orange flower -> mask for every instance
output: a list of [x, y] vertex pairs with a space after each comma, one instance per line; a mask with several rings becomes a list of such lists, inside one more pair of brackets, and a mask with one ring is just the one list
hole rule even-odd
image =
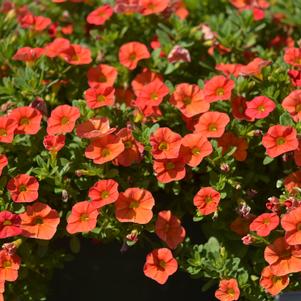
[[238, 216], [230, 225], [230, 229], [238, 235], [241, 236], [246, 236], [249, 232], [249, 226], [252, 221], [254, 218], [250, 213], [251, 218], [245, 218]]
[[88, 232], [92, 230], [96, 227], [98, 215], [99, 215], [98, 209], [90, 202], [86, 201], [82, 201], [75, 204], [72, 208], [71, 214], [69, 216], [67, 220], [67, 227], [66, 229], [68, 233], [72, 234], [80, 232]]
[[231, 98], [231, 94], [233, 89], [235, 85], [234, 81], [221, 75], [217, 76], [215, 76], [209, 80], [205, 83], [204, 90], [205, 100], [209, 102], [215, 102], [221, 100], [228, 100]]
[[43, 55], [43, 49], [41, 48], [34, 48], [28, 47], [25, 47], [18, 49], [16, 53], [14, 55], [12, 59], [18, 61], [29, 62], [33, 62], [35, 61]]
[[284, 184], [285, 188], [289, 193], [294, 195], [294, 194], [298, 193], [298, 188], [300, 188], [301, 186], [301, 170], [299, 170], [297, 171], [292, 173], [287, 176], [284, 180]]
[[5, 143], [11, 143], [13, 140], [14, 136], [14, 132], [17, 126], [17, 122], [14, 119], [9, 116], [0, 116], [0, 142]]
[[223, 301], [231, 301], [238, 300], [240, 295], [240, 292], [237, 281], [236, 279], [232, 279], [226, 280], [225, 279], [220, 281], [218, 290], [215, 292], [215, 296], [218, 300]]
[[146, 260], [144, 267], [144, 275], [154, 280], [160, 284], [165, 284], [169, 277], [176, 272], [178, 268], [178, 264], [176, 260], [173, 256], [171, 251], [166, 248], [159, 248], [161, 249], [156, 249], [147, 255]]
[[194, 204], [202, 215], [208, 215], [215, 212], [217, 210], [220, 200], [220, 193], [211, 187], [202, 187], [197, 193], [194, 197], [193, 202]]
[[115, 181], [111, 179], [106, 179], [108, 180], [101, 180], [95, 183], [89, 190], [89, 191], [88, 195], [92, 202], [91, 202], [94, 206], [94, 207], [98, 209], [108, 204], [114, 203], [118, 198], [119, 194], [118, 189], [118, 183]]
[[215, 138], [220, 137], [224, 134], [225, 128], [230, 121], [230, 120], [229, 116], [225, 113], [217, 112], [205, 112], [207, 113], [202, 114], [199, 119], [197, 124], [195, 126], [195, 132], [204, 135], [204, 136], [209, 138], [210, 137]]
[[54, 136], [52, 135], [48, 135], [44, 137], [43, 142], [44, 147], [52, 153], [56, 153], [62, 149], [64, 147], [65, 143], [65, 136], [63, 135]]
[[93, 87], [101, 83], [103, 84], [107, 84], [109, 86], [113, 86], [118, 74], [116, 68], [109, 65], [103, 64], [101, 64], [95, 67], [91, 67], [88, 71], [87, 75], [88, 79], [88, 83], [90, 87]]
[[260, 282], [261, 287], [262, 287], [269, 293], [274, 296], [278, 295], [279, 293], [287, 287], [289, 283], [289, 279], [288, 275], [281, 276], [277, 276], [273, 274], [271, 268], [268, 266], [262, 270]]
[[184, 159], [189, 166], [194, 167], [198, 166], [202, 161], [205, 157], [211, 154], [213, 149], [211, 143], [204, 137], [200, 134], [196, 133], [197, 134], [188, 134], [183, 137], [182, 141], [181, 154], [185, 159]]
[[301, 67], [301, 49], [299, 48], [290, 47], [286, 49], [285, 50], [284, 57], [284, 61], [288, 64], [293, 65], [291, 66]]
[[166, 243], [169, 248], [174, 249], [184, 240], [186, 233], [185, 229], [181, 225], [181, 221], [168, 210], [169, 211], [161, 211], [158, 213], [158, 217], [155, 226], [155, 231], [159, 238]]
[[17, 203], [26, 202], [31, 202], [35, 201], [38, 197], [39, 182], [36, 179], [36, 178], [27, 174], [19, 174], [19, 175], [13, 178], [8, 182], [7, 187], [8, 190], [13, 201]]
[[60, 52], [59, 57], [60, 57], [68, 63], [74, 65], [90, 64], [92, 60], [91, 56], [91, 52], [90, 49], [83, 47], [80, 45], [75, 44], [71, 44], [69, 48], [64, 50]]
[[294, 152], [294, 159], [295, 163], [299, 168], [301, 165], [301, 139], [298, 139], [298, 147]]
[[107, 4], [104, 5], [92, 11], [87, 17], [87, 23], [95, 25], [102, 25], [109, 19], [110, 19], [113, 14], [113, 10], [111, 6]]
[[150, 141], [151, 147], [152, 145], [152, 152], [151, 150], [152, 156], [156, 159], [171, 159], [179, 157], [179, 153], [181, 145], [181, 141], [182, 139], [180, 135], [174, 132], [167, 127], [161, 127], [163, 128], [158, 128], [155, 132], [151, 134]]
[[37, 133], [40, 129], [40, 124], [42, 119], [42, 115], [40, 111], [34, 108], [27, 106], [23, 107], [19, 107], [13, 110], [10, 115], [11, 118], [15, 119], [18, 125], [15, 131], [15, 134], [28, 134], [33, 135]]
[[147, 224], [152, 219], [153, 215], [152, 209], [155, 204], [155, 200], [150, 192], [144, 189], [138, 188], [129, 188], [120, 194], [115, 204], [115, 214], [118, 221], [123, 222], [131, 222], [139, 224]]
[[85, 99], [89, 108], [94, 109], [99, 108], [105, 106], [110, 106], [114, 105], [115, 101], [115, 89], [112, 87], [108, 86], [105, 84], [99, 84], [85, 91], [84, 96], [85, 94]]
[[7, 155], [0, 154], [0, 177], [2, 174], [2, 172], [4, 168], [8, 165], [8, 160], [6, 156]]
[[20, 227], [21, 220], [18, 214], [15, 214], [9, 211], [5, 210], [4, 210], [0, 212], [0, 238], [2, 239], [19, 235], [22, 233], [22, 229]]
[[61, 106], [57, 106], [54, 110], [52, 110], [50, 118], [48, 119], [47, 128], [47, 133], [50, 135], [64, 134], [72, 132], [73, 129], [75, 125], [76, 120], [80, 117], [80, 112], [78, 108], [76, 107], [71, 106], [67, 105], [59, 105]]
[[278, 226], [280, 221], [279, 216], [275, 213], [264, 213], [255, 218], [250, 225], [250, 231], [254, 231], [260, 236], [268, 236], [272, 230], [276, 229]]
[[53, 58], [59, 56], [62, 52], [67, 50], [70, 48], [71, 44], [69, 40], [64, 38], [55, 38], [51, 43], [47, 44], [44, 48], [44, 52], [43, 54], [50, 58]]
[[210, 107], [210, 103], [204, 99], [204, 92], [200, 89], [198, 85], [192, 85], [183, 83], [178, 85], [177, 85], [175, 90], [170, 100], [171, 103], [178, 108], [185, 117], [190, 118], [201, 113], [207, 112]]
[[260, 58], [256, 58], [250, 62], [246, 65], [243, 65], [240, 70], [240, 75], [247, 76], [254, 76], [260, 78], [262, 77], [261, 72], [263, 68], [271, 64], [271, 62], [269, 61], [264, 60]]
[[168, 7], [169, 1], [170, 0], [140, 0], [140, 2], [139, 3], [142, 8], [142, 14], [146, 16], [147, 15], [154, 14], [158, 14], [162, 12]]
[[286, 242], [290, 245], [301, 245], [301, 206], [290, 211], [284, 215], [283, 216], [281, 220], [281, 224], [283, 228], [286, 232], [285, 236]]
[[290, 113], [294, 121], [297, 122], [301, 121], [301, 90], [294, 90], [284, 99], [282, 103], [282, 107]]
[[262, 139], [262, 143], [265, 148], [267, 153], [270, 157], [274, 158], [282, 154], [287, 152], [292, 151], [298, 148], [298, 142], [296, 129], [290, 126], [275, 125], [270, 127], [268, 131]]
[[154, 160], [153, 167], [156, 176], [159, 182], [164, 183], [168, 183], [174, 181], [179, 181], [185, 178], [186, 175], [185, 162], [183, 158], [175, 158], [177, 159], [172, 159]]
[[217, 64], [215, 67], [216, 70], [221, 71], [224, 75], [228, 76], [233, 75], [234, 77], [238, 77], [240, 75], [240, 71], [243, 66], [242, 64], [228, 64], [220, 63], [222, 64]]
[[234, 158], [239, 161], [243, 161], [246, 160], [247, 156], [248, 143], [244, 138], [238, 137], [231, 132], [225, 132], [222, 137], [218, 139], [218, 143], [219, 147], [222, 147], [222, 153], [224, 154], [228, 151], [230, 147], [236, 147], [236, 149], [233, 155]]
[[270, 99], [264, 96], [259, 96], [246, 103], [247, 108], [245, 111], [246, 116], [248, 116], [251, 120], [256, 119], [263, 119], [267, 117], [276, 107], [275, 103]]
[[121, 140], [121, 139], [112, 134], [110, 134], [103, 137], [92, 140], [90, 144], [88, 146], [85, 151], [85, 156], [89, 159], [93, 159], [94, 164], [102, 164], [110, 161], [114, 159], [121, 154], [124, 150], [124, 145]]
[[246, 99], [243, 97], [239, 96], [234, 98], [233, 98], [231, 102], [232, 114], [236, 119], [241, 120], [254, 121], [254, 119], [249, 117], [246, 115], [247, 103]]
[[139, 142], [136, 140], [132, 134], [132, 130], [128, 128], [123, 128], [116, 134], [121, 140], [124, 145], [124, 151], [115, 159], [113, 163], [117, 165], [119, 165], [127, 167], [135, 163], [139, 163], [142, 159], [142, 155], [144, 150], [144, 146]]
[[140, 91], [135, 103], [139, 108], [141, 108], [146, 105], [149, 106], [159, 106], [163, 100], [166, 95], [168, 95], [169, 91], [168, 87], [165, 85], [163, 81], [157, 78], [150, 83], [144, 86]]
[[132, 70], [136, 68], [139, 61], [143, 59], [147, 59], [150, 58], [150, 54], [146, 46], [143, 44], [139, 42], [131, 42], [122, 45], [119, 51], [119, 59], [120, 63], [129, 69]]
[[43, 203], [37, 202], [31, 206], [27, 206], [24, 213], [20, 214], [21, 222], [21, 227], [23, 231], [23, 235], [26, 237], [38, 239], [48, 240], [52, 239], [56, 232], [60, 219], [58, 212], [47, 205]]
[[100, 138], [112, 133], [117, 129], [115, 128], [110, 128], [110, 126], [109, 119], [105, 117], [100, 117], [102, 118], [92, 118], [80, 124], [76, 127], [76, 132], [79, 137], [89, 139]]
[[265, 248], [264, 255], [265, 260], [269, 263], [271, 271], [274, 275], [279, 276], [283, 276], [287, 275], [291, 273], [296, 273], [301, 271], [301, 250], [299, 246], [289, 246], [286, 241], [285, 238], [279, 237], [271, 244]]
[[19, 270], [21, 261], [20, 262], [20, 257], [15, 254], [13, 255], [8, 254], [5, 250], [0, 250], [0, 280], [1, 282], [6, 281], [12, 282], [18, 279], [18, 271]]
[[131, 85], [136, 96], [138, 96], [143, 87], [157, 79], [163, 81], [163, 77], [159, 74], [151, 71], [147, 68], [143, 68], [143, 71], [136, 76], [131, 83]]

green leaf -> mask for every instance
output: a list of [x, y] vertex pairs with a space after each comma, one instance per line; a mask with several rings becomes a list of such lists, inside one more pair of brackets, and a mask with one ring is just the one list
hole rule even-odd
[[263, 161], [263, 165], [267, 165], [273, 162], [274, 160], [275, 159], [268, 156], [266, 156]]
[[288, 112], [284, 112], [280, 117], [279, 120], [280, 124], [286, 126], [294, 126], [294, 123], [289, 113]]

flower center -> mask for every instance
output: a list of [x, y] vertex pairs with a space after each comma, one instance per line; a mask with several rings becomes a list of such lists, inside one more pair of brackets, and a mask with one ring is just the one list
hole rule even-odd
[[279, 255], [280, 259], [287, 259], [291, 258], [291, 251], [289, 250], [284, 251], [283, 253]]
[[19, 192], [23, 192], [27, 191], [27, 189], [26, 185], [23, 184], [19, 186]]
[[6, 129], [0, 128], [0, 136], [7, 136], [7, 132]]
[[110, 150], [106, 148], [104, 148], [101, 152], [102, 157], [106, 157], [110, 155]]
[[186, 96], [185, 98], [184, 96], [183, 102], [186, 106], [187, 105], [191, 104], [192, 100], [191, 97]]
[[106, 82], [107, 80], [107, 78], [102, 74], [101, 74], [98, 79], [99, 82]]
[[217, 131], [217, 125], [214, 123], [213, 123], [209, 125], [208, 128], [209, 131], [213, 132]]
[[105, 190], [106, 191], [102, 191], [101, 194], [101, 198], [104, 199], [108, 198], [109, 196], [109, 192]]
[[3, 222], [3, 226], [7, 226], [12, 225], [12, 222], [10, 220], [6, 220]]
[[301, 223], [299, 223], [296, 228], [297, 228], [298, 232], [299, 231], [301, 230]]
[[3, 267], [6, 268], [10, 268], [12, 266], [12, 262], [8, 260], [5, 260], [3, 263]]
[[132, 141], [128, 140], [124, 142], [124, 145], [126, 149], [128, 149], [132, 148], [133, 144]]
[[69, 118], [65, 116], [63, 117], [62, 117], [61, 121], [61, 125], [65, 125], [69, 122]]
[[207, 196], [206, 198], [205, 196], [205, 203], [207, 204], [212, 202], [213, 200], [211, 196]]
[[89, 219], [89, 215], [86, 213], [82, 213], [80, 216], [80, 221], [83, 222], [87, 222]]
[[166, 165], [166, 169], [169, 170], [171, 170], [175, 168], [175, 164], [172, 162], [168, 162]]
[[164, 260], [160, 260], [159, 263], [159, 268], [165, 270], [166, 266], [166, 262]]
[[224, 94], [224, 88], [218, 88], [216, 91], [216, 95], [221, 96], [225, 95]]
[[259, 105], [257, 108], [258, 111], [263, 112], [265, 111], [265, 109], [264, 105]]
[[227, 294], [231, 296], [232, 297], [234, 297], [235, 293], [234, 289], [233, 288], [229, 288], [227, 291]]
[[298, 114], [301, 110], [301, 104], [297, 104], [299, 105], [296, 105], [295, 110]]
[[158, 100], [158, 94], [156, 92], [152, 92], [151, 95], [151, 100], [155, 100], [154, 101]]
[[138, 208], [139, 206], [139, 202], [135, 200], [132, 200], [129, 206], [129, 208], [133, 209], [134, 208]]
[[105, 101], [106, 97], [103, 95], [99, 95], [97, 98], [98, 103], [99, 102], [101, 102]]
[[21, 118], [20, 123], [20, 125], [28, 125], [29, 123], [29, 119], [25, 117], [23, 118]]
[[276, 144], [278, 145], [282, 145], [286, 142], [284, 137], [278, 137], [276, 140]]
[[135, 53], [131, 53], [129, 56], [129, 60], [131, 61], [135, 61], [136, 59], [136, 54]]
[[35, 218], [34, 223], [35, 225], [39, 224], [43, 224], [43, 218], [38, 216], [38, 217]]
[[195, 155], [199, 155], [200, 153], [200, 149], [196, 147], [195, 146], [192, 150], [192, 154]]
[[162, 151], [163, 150], [167, 150], [168, 148], [168, 143], [164, 141], [160, 143], [158, 147], [158, 149]]
[[270, 219], [266, 218], [263, 220], [263, 224], [267, 225], [270, 224]]

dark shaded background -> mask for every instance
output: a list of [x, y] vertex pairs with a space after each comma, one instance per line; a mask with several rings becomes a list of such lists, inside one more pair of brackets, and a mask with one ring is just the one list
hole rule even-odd
[[160, 285], [143, 275], [143, 267], [145, 260], [146, 252], [137, 246], [131, 248], [125, 253], [120, 253], [120, 244], [114, 243], [103, 245], [95, 245], [89, 240], [83, 240], [82, 243], [81, 251], [72, 262], [66, 263], [63, 270], [57, 270], [54, 275], [51, 285], [51, 290], [47, 301], [64, 301], [68, 300], [77, 301], [104, 300], [104, 297], [113, 300], [129, 300], [134, 301], [163, 300], [167, 301], [172, 299], [176, 300], [192, 298], [202, 300], [214, 300], [214, 290], [204, 293], [201, 291], [202, 283], [200, 279], [191, 279], [188, 274], [179, 271], [169, 278], [168, 282], [164, 285]]

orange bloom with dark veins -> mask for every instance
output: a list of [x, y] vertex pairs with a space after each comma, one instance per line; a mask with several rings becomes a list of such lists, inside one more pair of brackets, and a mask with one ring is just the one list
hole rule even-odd
[[88, 195], [91, 200], [91, 202], [94, 206], [94, 207], [98, 209], [108, 204], [114, 203], [118, 198], [119, 194], [118, 189], [118, 184], [115, 180], [109, 179], [105, 180], [101, 180], [95, 183], [89, 190], [89, 191]]
[[0, 143], [10, 143], [13, 141], [14, 137], [14, 132], [17, 126], [17, 121], [9, 116], [0, 116]]
[[159, 248], [161, 249], [156, 249], [151, 252], [147, 255], [145, 264], [144, 265], [144, 275], [154, 280], [160, 284], [166, 283], [169, 277], [176, 272], [178, 268], [178, 264], [172, 253], [169, 249], [165, 248]]
[[0, 177], [2, 174], [2, 172], [4, 168], [8, 165], [8, 160], [6, 156], [7, 155], [0, 154]]
[[262, 143], [265, 148], [268, 155], [273, 158], [290, 151], [296, 150], [298, 147], [298, 142], [296, 129], [290, 126], [275, 125], [270, 127], [268, 131], [262, 139]]
[[286, 242], [290, 245], [294, 246], [295, 245], [301, 245], [301, 206], [290, 211], [282, 216], [281, 223], [282, 228], [286, 231], [285, 236]]
[[168, 87], [165, 85], [163, 81], [157, 78], [148, 84], [143, 87], [140, 91], [135, 103], [139, 108], [140, 108], [146, 105], [151, 106], [159, 106], [162, 102], [165, 96], [168, 95], [169, 91]]
[[178, 157], [182, 141], [182, 137], [177, 133], [173, 132], [172, 130], [167, 127], [161, 127], [163, 128], [158, 128], [155, 132], [151, 134], [150, 141], [150, 143], [152, 147], [152, 152], [151, 150], [152, 155], [156, 160], [161, 159], [173, 159]]
[[279, 276], [283, 276], [287, 275], [291, 273], [296, 273], [301, 271], [301, 251], [300, 246], [292, 246], [288, 245], [284, 237], [279, 237], [271, 244], [265, 248], [264, 255], [265, 260], [269, 263], [271, 271], [274, 275]]
[[291, 194], [294, 195], [298, 193], [299, 189], [301, 186], [301, 170], [299, 170], [297, 171], [292, 173], [287, 176], [284, 180], [284, 186], [287, 191]]
[[49, 135], [53, 135], [64, 134], [72, 132], [75, 126], [75, 124], [77, 120], [80, 116], [80, 112], [78, 108], [73, 106], [65, 105], [59, 105], [61, 106], [57, 106], [54, 110], [53, 109], [47, 123], [47, 132]]
[[290, 47], [286, 49], [285, 48], [284, 59], [284, 60], [286, 63], [296, 67], [301, 67], [301, 48], [298, 48]]
[[190, 118], [201, 113], [207, 112], [210, 108], [210, 103], [205, 100], [203, 92], [198, 85], [192, 85], [184, 83], [177, 85], [175, 90], [170, 100], [171, 104], [178, 108], [185, 117]]
[[114, 105], [115, 101], [115, 89], [112, 87], [108, 86], [105, 84], [98, 84], [87, 90], [84, 92], [85, 99], [89, 108], [94, 109], [106, 106], [110, 106]]
[[215, 138], [220, 137], [224, 134], [225, 128], [230, 121], [230, 120], [229, 116], [225, 113], [209, 111], [201, 115], [198, 121], [195, 125], [195, 132], [205, 136], [205, 137], [210, 138]]
[[159, 182], [163, 183], [167, 183], [175, 181], [179, 181], [185, 178], [186, 175], [185, 162], [183, 158], [175, 158], [177, 159], [172, 159], [154, 160], [153, 165], [154, 172]]
[[35, 135], [40, 129], [40, 124], [42, 119], [42, 115], [40, 111], [34, 108], [27, 106], [23, 107], [19, 107], [15, 109], [10, 113], [10, 117], [16, 120], [16, 121], [18, 125], [15, 131], [15, 134], [26, 134]]
[[256, 119], [263, 119], [267, 117], [276, 107], [275, 103], [270, 99], [264, 96], [259, 96], [257, 97], [256, 97], [252, 100], [247, 102], [246, 104], [247, 108], [245, 111], [246, 116], [248, 116], [251, 120]]
[[215, 292], [215, 296], [218, 300], [223, 301], [231, 301], [238, 300], [240, 295], [240, 292], [237, 281], [236, 279], [232, 279], [226, 280], [225, 279], [220, 281], [218, 290]]
[[197, 193], [194, 197], [193, 202], [194, 204], [202, 215], [208, 215], [213, 213], [217, 210], [220, 200], [220, 193], [211, 187], [202, 187]]
[[59, 56], [62, 52], [67, 50], [70, 48], [71, 44], [69, 40], [64, 38], [56, 38], [50, 43], [45, 46], [43, 54], [47, 56], [48, 57], [53, 58]]
[[68, 63], [72, 65], [78, 65], [89, 64], [92, 62], [91, 53], [90, 49], [89, 49], [80, 45], [75, 44], [71, 44], [69, 48], [64, 50], [60, 52], [59, 57], [60, 57]]
[[142, 14], [146, 16], [147, 15], [154, 14], [158, 14], [162, 12], [168, 7], [169, 1], [170, 0], [140, 0], [140, 2], [139, 3], [142, 8]]
[[87, 75], [88, 79], [88, 83], [90, 87], [94, 87], [95, 85], [102, 84], [106, 84], [109, 86], [113, 86], [117, 78], [118, 73], [116, 68], [112, 66], [104, 64], [100, 64], [100, 65], [93, 67], [91, 67], [88, 71]]
[[239, 74], [245, 76], [254, 76], [260, 78], [262, 77], [261, 72], [263, 68], [271, 64], [271, 62], [269, 61], [264, 60], [260, 58], [256, 58], [250, 62], [246, 65], [243, 65], [240, 70]]
[[21, 222], [21, 227], [23, 231], [23, 236], [31, 238], [46, 240], [52, 239], [56, 232], [58, 224], [60, 223], [60, 219], [59, 215], [57, 211], [46, 204], [37, 202], [31, 206], [27, 206], [24, 213], [20, 214]]
[[129, 188], [120, 194], [115, 204], [115, 216], [119, 222], [130, 222], [140, 224], [145, 224], [149, 223], [153, 216], [152, 208], [155, 204], [155, 201], [151, 193], [147, 190], [139, 188]]
[[213, 150], [211, 143], [203, 136], [201, 134], [195, 133], [197, 134], [188, 134], [183, 137], [182, 142], [182, 146], [180, 151], [186, 163], [187, 164], [192, 167], [196, 167], [197, 166], [201, 163], [203, 159], [211, 154]]
[[46, 149], [52, 153], [56, 153], [62, 149], [65, 145], [65, 136], [63, 135], [56, 135], [58, 136], [50, 135], [46, 135], [43, 140], [43, 144]]
[[242, 161], [246, 160], [247, 156], [248, 144], [247, 140], [241, 137], [238, 137], [231, 132], [225, 132], [222, 137], [218, 139], [218, 143], [219, 147], [222, 147], [222, 153], [225, 154], [230, 148], [231, 147], [236, 147], [236, 149], [234, 153], [233, 152], [233, 157], [238, 161]]
[[85, 154], [86, 158], [91, 159], [93, 159], [94, 164], [102, 164], [111, 161], [120, 155], [124, 150], [124, 145], [119, 137], [116, 136], [112, 134], [110, 134], [103, 137], [95, 139], [93, 139], [86, 149]]
[[155, 231], [158, 237], [167, 244], [168, 247], [172, 249], [176, 249], [179, 244], [184, 240], [186, 233], [185, 228], [181, 225], [181, 221], [168, 210], [166, 211], [161, 211], [158, 213], [158, 217], [156, 221], [155, 227]]
[[4, 239], [10, 237], [16, 236], [21, 234], [22, 233], [22, 229], [20, 228], [21, 220], [18, 214], [15, 214], [6, 210], [0, 212], [0, 239]]
[[42, 56], [44, 51], [43, 48], [38, 48], [24, 47], [19, 49], [18, 49], [16, 53], [14, 55], [12, 59], [16, 61], [30, 62], [34, 62], [35, 61]]
[[123, 128], [116, 134], [121, 140], [124, 145], [124, 151], [115, 159], [113, 163], [117, 165], [119, 165], [127, 167], [133, 165], [131, 164], [139, 163], [143, 158], [142, 153], [143, 155], [144, 147], [140, 142], [136, 140], [132, 134], [132, 130], [128, 128]]
[[233, 98], [231, 102], [232, 114], [235, 119], [241, 120], [254, 121], [254, 118], [251, 118], [246, 115], [247, 104], [247, 100], [244, 97], [238, 96], [234, 98]]
[[2, 282], [7, 281], [12, 282], [17, 280], [18, 276], [18, 271], [20, 267], [21, 262], [20, 257], [15, 254], [13, 255], [8, 254], [5, 250], [0, 250], [0, 281]]
[[73, 234], [81, 232], [88, 232], [94, 229], [96, 226], [99, 213], [98, 209], [90, 202], [86, 201], [82, 201], [75, 204], [72, 208], [71, 214], [69, 216], [67, 220], [67, 227], [66, 229], [69, 234]]
[[269, 235], [272, 231], [278, 227], [280, 221], [279, 216], [275, 213], [264, 213], [255, 218], [250, 225], [250, 231], [253, 231], [257, 233], [257, 235], [262, 236], [264, 237]]
[[9, 192], [10, 196], [14, 202], [18, 203], [27, 202], [31, 202], [35, 201], [38, 197], [39, 182], [37, 180], [34, 176], [31, 176], [27, 174], [19, 174], [19, 175], [9, 180], [8, 184], [7, 185], [7, 189]]
[[91, 139], [103, 137], [112, 133], [117, 129], [115, 128], [110, 128], [110, 126], [109, 119], [105, 117], [100, 117], [102, 118], [92, 118], [76, 126], [76, 134], [81, 138]]
[[221, 75], [217, 76], [215, 76], [206, 82], [204, 88], [204, 92], [205, 100], [211, 103], [211, 102], [215, 102], [221, 100], [229, 100], [231, 97], [232, 91], [235, 86], [235, 85], [234, 81]]
[[107, 4], [104, 5], [92, 11], [87, 17], [87, 23], [94, 25], [103, 25], [106, 21], [110, 19], [113, 14], [113, 10], [111, 6]]
[[301, 90], [294, 90], [284, 99], [282, 103], [282, 107], [289, 112], [295, 122], [297, 122], [301, 121]]
[[131, 70], [132, 70], [136, 68], [139, 61], [143, 59], [146, 59], [150, 58], [150, 54], [146, 46], [143, 44], [139, 42], [128, 42], [130, 43], [123, 44], [120, 49], [119, 52], [119, 60], [121, 64]]
[[277, 276], [272, 273], [271, 268], [268, 266], [262, 270], [261, 275], [260, 282], [260, 286], [266, 290], [267, 292], [273, 296], [277, 295], [288, 286], [289, 282], [289, 276], [287, 275], [281, 276]]

